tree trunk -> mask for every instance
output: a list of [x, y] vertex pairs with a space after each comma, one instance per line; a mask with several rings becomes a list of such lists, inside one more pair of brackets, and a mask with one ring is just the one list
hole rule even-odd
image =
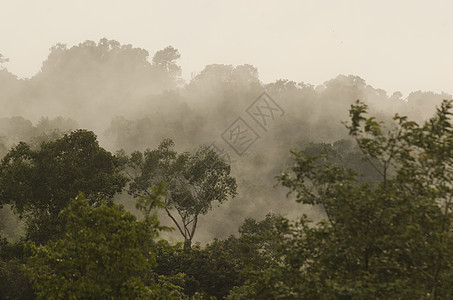
[[192, 242], [190, 238], [185, 238], [184, 245], [184, 251], [188, 251], [192, 249], [191, 246], [191, 242]]

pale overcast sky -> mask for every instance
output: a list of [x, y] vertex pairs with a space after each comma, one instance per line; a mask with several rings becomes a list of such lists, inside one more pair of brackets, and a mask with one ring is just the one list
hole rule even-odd
[[104, 37], [148, 50], [151, 56], [158, 50], [170, 45], [178, 49], [182, 55], [180, 62], [186, 79], [203, 69], [205, 65], [215, 63], [238, 65], [248, 63], [258, 68], [261, 80], [266, 83], [282, 78], [318, 85], [340, 74], [351, 74], [360, 76], [376, 88], [383, 88], [390, 94], [396, 91], [408, 92], [418, 90], [444, 91], [453, 94], [453, 1], [252, 1], [241, 0], [217, 1], [213, 0], [199, 1], [79, 0], [75, 1], [55, 0], [0, 0], [0, 52], [11, 60], [4, 66], [20, 77], [29, 77], [36, 73], [49, 52], [49, 48], [59, 42], [71, 46], [87, 40], [97, 41]]

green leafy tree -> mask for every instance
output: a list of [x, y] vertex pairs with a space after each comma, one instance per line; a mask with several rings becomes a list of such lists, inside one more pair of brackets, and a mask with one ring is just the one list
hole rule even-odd
[[75, 197], [80, 191], [84, 191], [93, 203], [102, 198], [111, 199], [116, 193], [121, 191], [126, 182], [126, 178], [117, 173], [118, 164], [114, 156], [99, 145], [93, 132], [82, 130], [77, 130], [56, 140], [42, 142], [39, 149], [32, 149], [27, 143], [20, 143], [9, 151], [0, 163], [0, 205], [7, 204], [12, 204], [13, 208], [21, 217], [25, 217], [27, 222], [27, 238], [40, 243], [59, 236], [63, 229], [63, 223], [58, 217], [59, 212], [66, 207], [70, 199]]
[[274, 241], [279, 246], [276, 258], [280, 262], [266, 269], [245, 285], [237, 288], [230, 295], [232, 299], [242, 298], [329, 299], [449, 299], [453, 285], [452, 266], [453, 251], [452, 224], [452, 173], [453, 146], [451, 116], [452, 102], [444, 101], [433, 118], [421, 125], [396, 115], [393, 124], [387, 128], [373, 117], [366, 117], [367, 106], [358, 102], [350, 108], [351, 122], [347, 127], [365, 156], [381, 177], [378, 182], [361, 182], [353, 170], [338, 166], [324, 155], [312, 156], [303, 151], [293, 151], [294, 167], [278, 176], [281, 183], [295, 193], [296, 201], [310, 205], [318, 205], [323, 208], [325, 219], [314, 225], [305, 215], [295, 224], [284, 219], [275, 227]]
[[199, 216], [207, 213], [212, 207], [212, 203], [216, 201], [221, 203], [236, 195], [236, 180], [230, 176], [230, 166], [218, 157], [216, 152], [208, 147], [202, 147], [193, 154], [187, 153], [178, 154], [173, 148], [174, 142], [166, 138], [156, 150], [147, 150], [143, 153], [137, 152], [132, 153], [128, 165], [125, 170], [131, 179], [129, 190], [131, 194], [137, 197], [149, 195], [150, 188], [162, 182], [166, 183], [165, 211], [176, 227], [178, 231], [184, 238], [184, 248], [189, 249], [196, 231]]
[[26, 261], [24, 254], [24, 242], [19, 242], [13, 243], [4, 238], [0, 237], [0, 299], [35, 299], [36, 296], [26, 275], [23, 267]]
[[381, 176], [375, 167], [380, 167], [380, 161], [366, 157], [354, 140], [348, 139], [341, 139], [331, 144], [329, 143], [310, 143], [304, 147], [304, 152], [311, 156], [318, 156], [322, 155], [324, 160], [325, 159], [336, 166], [351, 169], [357, 173], [361, 182], [378, 182], [381, 180]]
[[31, 254], [27, 268], [28, 273], [39, 299], [110, 299], [114, 298], [137, 299], [148, 299], [156, 297], [161, 294], [157, 285], [145, 286], [142, 280], [143, 274], [149, 272], [155, 264], [155, 248], [153, 240], [157, 237], [160, 226], [155, 214], [147, 215], [143, 221], [137, 221], [135, 216], [116, 205], [112, 205], [107, 201], [103, 201], [96, 207], [91, 206], [89, 202], [81, 193], [76, 199], [70, 202], [69, 206], [62, 211], [61, 215], [66, 224], [64, 237], [56, 241], [50, 241], [46, 245], [38, 246], [32, 243], [30, 247]]
[[257, 221], [251, 218], [247, 218], [239, 229], [240, 237], [231, 236], [223, 240], [217, 239], [203, 246], [195, 245], [192, 251], [184, 251], [182, 244], [171, 245], [166, 241], [160, 241], [158, 245], [157, 260], [158, 265], [154, 270], [161, 277], [173, 280], [179, 278], [179, 285], [186, 296], [195, 296], [197, 293], [206, 297], [215, 297], [219, 299], [225, 298], [234, 287], [242, 285], [250, 275], [264, 270], [273, 263], [272, 258], [274, 247], [267, 235], [271, 232], [278, 217], [269, 213], [263, 221]]
[[179, 285], [184, 294], [190, 297], [197, 295], [195, 294], [203, 295], [208, 299], [208, 297], [216, 297], [216, 299], [221, 299], [228, 294], [229, 290], [234, 286], [240, 284], [240, 276], [234, 256], [224, 245], [223, 241], [216, 240], [203, 247], [196, 245], [191, 249], [194, 251], [184, 251], [182, 244], [170, 245], [166, 241], [162, 241], [158, 246], [158, 250], [157, 259], [158, 265], [155, 270], [159, 277], [164, 279], [173, 281], [179, 278]]

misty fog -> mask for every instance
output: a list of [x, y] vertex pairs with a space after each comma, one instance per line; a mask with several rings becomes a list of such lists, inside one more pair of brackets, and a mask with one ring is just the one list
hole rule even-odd
[[[29, 78], [20, 78], [8, 71], [5, 57], [0, 55], [0, 99], [2, 106], [0, 113], [0, 156], [4, 156], [10, 148], [23, 141], [36, 145], [42, 140], [55, 138], [74, 129], [81, 128], [95, 131], [101, 146], [114, 153], [122, 149], [127, 153], [156, 148], [164, 138], [172, 138], [178, 151], [194, 151], [201, 145], [215, 145], [230, 155], [233, 175], [238, 182], [238, 196], [219, 206], [214, 205], [213, 211], [203, 217], [194, 240], [204, 243], [216, 237], [223, 238], [236, 233], [238, 227], [246, 217], [262, 218], [269, 212], [279, 213], [290, 218], [297, 216], [304, 212], [315, 218], [320, 212], [313, 208], [303, 207], [286, 196], [287, 190], [276, 186], [275, 177], [290, 164], [289, 149], [302, 148], [312, 143], [330, 143], [349, 138], [343, 122], [349, 119], [348, 109], [357, 98], [369, 105], [371, 114], [388, 121], [396, 113], [420, 122], [432, 115], [436, 106], [444, 99], [452, 99], [449, 94], [426, 91], [413, 91], [405, 97], [399, 92], [392, 93], [366, 83], [366, 79], [355, 75], [341, 74], [334, 78], [326, 78], [324, 84], [315, 86], [307, 82], [293, 82], [291, 78], [268, 82], [261, 82], [258, 68], [247, 64], [234, 66], [221, 63], [208, 65], [188, 81], [182, 80], [182, 70], [178, 62], [182, 54], [171, 45], [155, 53], [113, 40], [103, 39], [99, 41], [85, 41], [72, 47], [61, 44], [53, 45], [39, 72]], [[260, 137], [240, 156], [222, 138], [222, 134], [240, 116]], [[265, 130], [245, 111], [263, 92], [267, 93], [284, 112], [271, 120]], [[16, 237], [21, 232], [20, 224], [6, 205], [2, 212], [2, 226], [6, 235]], [[116, 200], [135, 213], [135, 199], [123, 192]], [[171, 226], [163, 214], [160, 221]], [[173, 240], [180, 240], [176, 233]]]

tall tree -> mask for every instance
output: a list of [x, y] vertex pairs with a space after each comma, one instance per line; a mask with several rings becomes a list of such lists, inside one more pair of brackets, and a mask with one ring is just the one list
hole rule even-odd
[[452, 101], [444, 101], [433, 118], [421, 125], [397, 115], [391, 127], [387, 128], [373, 117], [366, 117], [367, 106], [357, 102], [350, 110], [351, 122], [348, 126], [349, 132], [357, 141], [362, 152], [380, 175], [379, 182], [361, 182], [354, 171], [337, 165], [328, 160], [325, 155], [312, 156], [303, 151], [293, 151], [294, 166], [279, 177], [280, 183], [295, 193], [296, 202], [323, 207], [325, 219], [312, 225], [305, 215], [296, 224], [283, 219], [276, 227], [274, 236], [279, 247], [278, 264], [272, 266], [253, 279], [244, 287], [233, 291], [232, 297], [307, 299], [327, 298], [332, 299], [447, 299], [451, 297], [453, 258], [453, 240], [452, 235], [453, 213], [452, 209], [453, 191], [451, 184], [453, 177]]
[[181, 67], [176, 64], [176, 62], [181, 56], [178, 50], [172, 47], [173, 46], [169, 46], [164, 49], [157, 52], [152, 59], [153, 65], [157, 66], [160, 68], [171, 77], [176, 78], [180, 77], [182, 71]]
[[183, 236], [185, 249], [189, 249], [197, 228], [199, 216], [207, 213], [212, 207], [212, 203], [216, 201], [221, 203], [236, 195], [236, 180], [230, 176], [230, 167], [227, 163], [220, 159], [217, 153], [208, 147], [201, 147], [194, 154], [186, 153], [179, 154], [173, 149], [174, 145], [173, 140], [165, 139], [156, 150], [147, 150], [143, 153], [137, 152], [132, 153], [126, 171], [131, 180], [129, 192], [136, 197], [148, 195], [151, 187], [161, 182], [166, 183], [165, 210], [179, 232]]
[[[36, 97], [32, 103], [34, 115], [47, 115], [43, 107], [53, 106], [53, 110], [65, 115], [70, 115], [79, 121], [97, 126], [117, 115], [130, 114], [135, 114], [142, 109], [144, 104], [150, 102], [150, 96], [175, 88], [179, 84], [178, 67], [176, 61], [178, 54], [177, 50], [173, 48], [158, 52], [172, 52], [174, 56], [156, 55], [162, 58], [157, 62], [150, 62], [148, 50], [122, 44], [117, 41], [103, 38], [99, 41], [86, 41], [70, 47], [63, 44], [58, 44], [51, 48], [48, 58], [44, 61], [40, 72], [31, 78], [27, 87], [27, 92], [23, 97], [28, 99], [32, 95]], [[104, 113], [105, 118], [98, 118], [97, 113], [101, 109]]]
[[12, 204], [13, 208], [21, 217], [25, 217], [27, 222], [27, 236], [34, 241], [42, 243], [59, 236], [63, 231], [62, 223], [58, 216], [59, 212], [66, 207], [70, 199], [75, 197], [81, 190], [89, 196], [91, 201], [96, 201], [103, 198], [111, 198], [125, 186], [126, 178], [117, 172], [118, 164], [114, 156], [99, 145], [94, 133], [86, 130], [77, 130], [56, 140], [42, 142], [38, 149], [34, 149], [29, 145], [22, 142], [10, 150], [2, 160], [0, 166], [0, 205], [7, 204]]

